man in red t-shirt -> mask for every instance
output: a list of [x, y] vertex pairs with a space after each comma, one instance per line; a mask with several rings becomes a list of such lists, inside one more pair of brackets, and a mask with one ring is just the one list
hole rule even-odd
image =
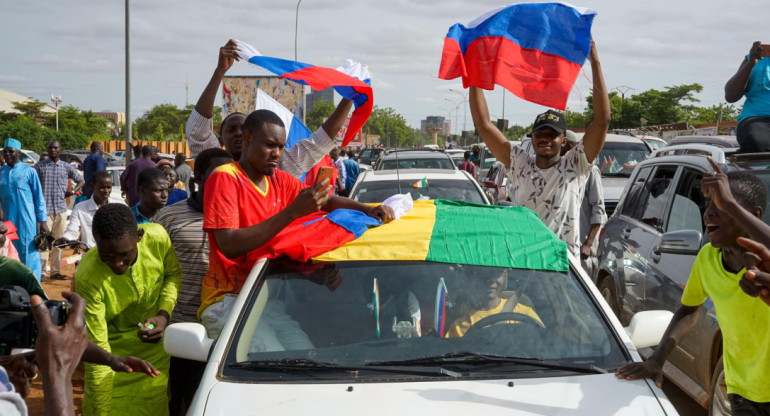
[[475, 178], [476, 176], [476, 165], [475, 165], [469, 160], [471, 155], [471, 151], [465, 151], [464, 156], [464, 161], [459, 164], [458, 167], [460, 170], [464, 170], [468, 172]]
[[239, 292], [256, 260], [250, 253], [267, 243], [292, 221], [320, 210], [329, 211], [340, 208], [357, 210], [387, 223], [394, 215], [389, 207], [365, 205], [350, 199], [329, 195], [331, 184], [326, 180], [316, 186], [308, 187], [290, 174], [277, 169], [286, 141], [286, 132], [282, 121], [276, 114], [268, 110], [256, 110], [248, 116], [243, 125], [243, 152], [239, 161], [220, 166], [207, 179], [207, 189], [213, 190], [204, 194], [204, 230], [208, 232], [210, 247], [209, 271], [203, 281], [201, 293], [201, 306], [198, 313], [210, 337], [217, 337], [227, 318], [235, 295]]

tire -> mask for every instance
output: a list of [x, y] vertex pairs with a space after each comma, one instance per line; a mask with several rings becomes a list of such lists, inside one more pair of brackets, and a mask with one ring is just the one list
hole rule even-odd
[[611, 276], [606, 275], [601, 278], [599, 283], [598, 288], [602, 296], [609, 305], [616, 317], [620, 318], [619, 312], [619, 308], [615, 289], [614, 282]]
[[730, 406], [727, 395], [726, 385], [724, 379], [724, 369], [722, 356], [720, 358], [712, 376], [709, 401], [709, 416], [731, 416]]

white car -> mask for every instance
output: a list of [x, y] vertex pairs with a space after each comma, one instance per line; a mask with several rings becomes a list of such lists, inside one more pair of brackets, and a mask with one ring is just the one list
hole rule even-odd
[[[438, 199], [458, 200], [482, 204], [489, 204], [489, 200], [481, 187], [468, 172], [456, 169], [452, 170], [436, 169], [405, 169], [399, 170], [368, 170], [360, 174], [349, 195], [351, 199], [365, 203], [381, 202], [394, 194], [411, 193], [413, 200]], [[427, 183], [426, 187], [415, 187], [414, 185], [420, 183], [424, 179]]]
[[[667, 310], [637, 313], [628, 330], [624, 329], [574, 257], [568, 257], [565, 245], [525, 208], [463, 206], [456, 222], [439, 216], [455, 202], [417, 201], [414, 210], [390, 224], [368, 231], [361, 237], [306, 264], [283, 259], [257, 262], [246, 280], [217, 341], [208, 338], [201, 323], [170, 324], [164, 335], [164, 346], [169, 355], [208, 363], [188, 415], [421, 415], [676, 415], [676, 410], [651, 380], [619, 381], [612, 372], [625, 364], [642, 361], [636, 349], [657, 344], [672, 316]], [[436, 222], [425, 225], [431, 208]], [[552, 267], [554, 258], [561, 266]]]

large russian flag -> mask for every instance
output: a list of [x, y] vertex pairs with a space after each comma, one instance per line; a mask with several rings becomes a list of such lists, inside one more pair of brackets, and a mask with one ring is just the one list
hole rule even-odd
[[590, 51], [592, 22], [597, 12], [592, 10], [558, 3], [524, 3], [507, 6], [488, 12], [469, 23], [467, 27], [457, 23], [450, 28], [445, 38], [439, 75], [440, 79], [454, 79], [462, 76], [464, 87], [473, 86], [491, 90], [495, 84], [500, 85], [522, 99], [546, 106], [564, 110], [571, 90]]
[[284, 123], [287, 135], [285, 148], [290, 148], [300, 141], [310, 137], [312, 133], [293, 113], [264, 91], [258, 89], [255, 104], [255, 109], [264, 109], [272, 111], [281, 118]]
[[369, 118], [373, 108], [373, 94], [369, 72], [367, 66], [348, 59], [339, 69], [334, 69], [316, 66], [310, 64], [261, 55], [254, 47], [243, 42], [236, 40], [239, 57], [253, 64], [264, 68], [284, 78], [309, 86], [315, 90], [321, 90], [332, 86], [342, 96], [353, 101], [355, 109], [351, 115], [350, 122], [341, 146], [346, 146], [358, 133]]

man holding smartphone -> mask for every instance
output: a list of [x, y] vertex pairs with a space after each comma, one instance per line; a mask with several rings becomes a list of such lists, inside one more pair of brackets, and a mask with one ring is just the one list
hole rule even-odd
[[745, 95], [746, 99], [741, 113], [738, 118], [737, 139], [742, 153], [770, 151], [770, 59], [762, 59], [770, 56], [770, 45], [755, 41], [736, 73], [725, 85], [725, 98], [727, 102], [732, 103], [736, 102]]

